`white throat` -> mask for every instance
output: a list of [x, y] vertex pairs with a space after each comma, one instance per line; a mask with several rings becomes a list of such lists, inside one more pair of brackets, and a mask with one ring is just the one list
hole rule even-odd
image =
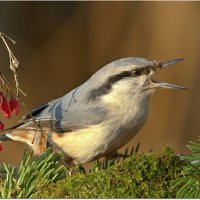
[[117, 127], [121, 129], [138, 129], [135, 127], [140, 126], [142, 126], [146, 120], [147, 119], [148, 111], [148, 107], [150, 94], [134, 90], [134, 89], [133, 85], [129, 84], [125, 84], [119, 83], [121, 84], [115, 84], [113, 87], [111, 92], [103, 96], [102, 99], [108, 109], [109, 115], [108, 113], [109, 118], [108, 123], [112, 124], [115, 128]]

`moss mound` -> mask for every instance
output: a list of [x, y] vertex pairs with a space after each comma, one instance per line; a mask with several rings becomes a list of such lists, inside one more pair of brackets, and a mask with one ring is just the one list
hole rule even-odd
[[176, 197], [176, 193], [179, 188], [174, 188], [173, 186], [174, 182], [173, 181], [180, 177], [184, 164], [180, 161], [168, 146], [161, 154], [157, 154], [152, 152], [137, 154], [126, 159], [122, 163], [112, 166], [107, 169], [96, 172], [91, 173], [81, 174], [80, 173], [59, 181], [55, 183], [45, 185], [41, 188], [34, 194], [34, 198], [172, 198]]

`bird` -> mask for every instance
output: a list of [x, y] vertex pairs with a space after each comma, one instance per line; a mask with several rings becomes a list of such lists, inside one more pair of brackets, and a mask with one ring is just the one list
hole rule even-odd
[[34, 150], [35, 154], [40, 155], [45, 151], [46, 147], [51, 146], [55, 149], [62, 152], [66, 162], [76, 164], [83, 164], [105, 156], [114, 155], [119, 149], [130, 141], [139, 131], [144, 125], [148, 118], [149, 106], [149, 101], [152, 94], [159, 89], [186, 89], [186, 87], [180, 86], [173, 84], [155, 80], [151, 77], [158, 71], [183, 60], [183, 58], [179, 58], [162, 62], [139, 57], [128, 57], [116, 60], [106, 65], [95, 73], [85, 82], [60, 98], [55, 99], [33, 110], [22, 117], [18, 124], [8, 129], [2, 131], [0, 138], [1, 142], [14, 140], [28, 144]]

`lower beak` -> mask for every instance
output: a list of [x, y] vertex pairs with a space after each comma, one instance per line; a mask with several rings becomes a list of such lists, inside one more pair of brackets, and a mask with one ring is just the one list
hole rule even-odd
[[[155, 88], [161, 88], [176, 89], [188, 89], [188, 88], [181, 86], [180, 86], [173, 84], [168, 83], [159, 81], [151, 80], [154, 85]], [[183, 58], [178, 58], [173, 60], [167, 61], [165, 61], [160, 63], [156, 63], [157, 66], [156, 69], [162, 69], [174, 64], [183, 60]]]
[[188, 88], [181, 86], [169, 83], [158, 81], [152, 80], [152, 84], [153, 83], [155, 88], [159, 88], [174, 89], [188, 89]]

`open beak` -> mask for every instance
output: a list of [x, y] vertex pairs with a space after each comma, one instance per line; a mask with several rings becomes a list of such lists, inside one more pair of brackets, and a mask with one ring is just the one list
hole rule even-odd
[[[186, 87], [180, 86], [174, 84], [158, 81], [152, 80], [152, 82], [154, 85], [154, 87], [159, 88], [177, 89], [187, 89]], [[155, 68], [154, 68], [155, 70], [162, 69], [163, 69], [169, 66], [177, 63], [183, 60], [185, 58], [177, 58], [177, 59], [166, 61], [159, 63], [155, 63]]]

